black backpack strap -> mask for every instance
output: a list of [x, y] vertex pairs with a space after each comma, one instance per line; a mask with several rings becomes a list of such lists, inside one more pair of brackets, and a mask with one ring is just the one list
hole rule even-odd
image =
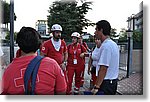
[[[42, 56], [37, 56], [32, 60], [31, 60], [27, 67], [27, 68], [24, 75], [24, 80], [25, 94], [30, 94], [34, 95], [34, 92], [36, 83], [36, 79], [37, 75], [41, 60], [45, 57]], [[28, 87], [29, 81], [31, 78], [31, 85], [32, 87], [31, 92], [29, 92]]]

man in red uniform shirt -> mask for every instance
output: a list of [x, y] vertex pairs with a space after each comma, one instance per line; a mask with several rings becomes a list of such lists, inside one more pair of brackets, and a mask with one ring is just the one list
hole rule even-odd
[[68, 57], [67, 48], [66, 44], [64, 40], [61, 40], [61, 36], [62, 28], [60, 25], [56, 24], [54, 24], [51, 29], [51, 31], [53, 35], [53, 37], [51, 39], [44, 42], [42, 48], [41, 53], [42, 51], [42, 55], [52, 58], [58, 63], [63, 70], [65, 70], [66, 66], [66, 62]]
[[[15, 58], [12, 62], [8, 67], [4, 73], [3, 78], [3, 87], [2, 85], [3, 93], [1, 94], [24, 94], [25, 90], [24, 83], [24, 74], [28, 65], [32, 59], [33, 59], [38, 55], [34, 52], [36, 52], [40, 45], [40, 40], [38, 34], [38, 32], [34, 29], [30, 27], [22, 27], [22, 28], [18, 34], [17, 35], [17, 42], [22, 52], [22, 56], [18, 58]], [[44, 57], [46, 58], [43, 58], [39, 67], [38, 73], [37, 74], [35, 90], [35, 94], [45, 94], [43, 95], [50, 94], [50, 95], [57, 94], [65, 94], [67, 86], [66, 83], [64, 75], [61, 68], [60, 67], [56, 62], [56, 61], [48, 57]], [[29, 84], [31, 85], [30, 82]]]
[[83, 59], [84, 57], [85, 52], [86, 54], [86, 50], [84, 46], [79, 44], [78, 41], [78, 40], [80, 36], [80, 34], [76, 32], [74, 32], [73, 34], [72, 32], [71, 38], [72, 36], [72, 40], [73, 42], [69, 45], [67, 46], [68, 52], [68, 60], [67, 69], [68, 83], [67, 90], [67, 94], [71, 94], [72, 85], [74, 73], [75, 75], [75, 85], [74, 94], [78, 94], [79, 92], [80, 84], [81, 80], [82, 68], [81, 66], [84, 61]]
[[[81, 83], [81, 87], [83, 87], [84, 81], [84, 77], [85, 65], [85, 58], [82, 60], [84, 60], [81, 66], [82, 66], [82, 74]], [[82, 34], [78, 40], [79, 44], [83, 45], [86, 49], [87, 51], [91, 51], [90, 50], [85, 42], [83, 42], [83, 41]], [[85, 54], [87, 55], [89, 54]], [[87, 57], [89, 56], [85, 56]]]
[[83, 41], [83, 37], [81, 36], [83, 36], [82, 34], [78, 40], [79, 43], [85, 47], [87, 51], [90, 51], [90, 49], [89, 49], [87, 44], [85, 44], [87, 43]]

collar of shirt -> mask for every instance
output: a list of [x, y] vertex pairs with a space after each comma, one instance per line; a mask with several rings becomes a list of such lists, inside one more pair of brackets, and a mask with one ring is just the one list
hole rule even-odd
[[111, 40], [109, 37], [105, 39], [102, 43], [102, 44], [106, 43], [110, 40]]
[[61, 44], [61, 40], [59, 38], [59, 41], [55, 41], [53, 40], [55, 39], [51, 38], [52, 43], [56, 51], [59, 51]]

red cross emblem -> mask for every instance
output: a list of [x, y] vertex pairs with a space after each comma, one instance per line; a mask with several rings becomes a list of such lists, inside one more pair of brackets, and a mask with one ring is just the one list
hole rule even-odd
[[[26, 68], [24, 68], [20, 70], [20, 77], [16, 78], [14, 78], [14, 81], [15, 87], [23, 87], [23, 88], [25, 92], [24, 83], [24, 76], [23, 78]], [[39, 78], [37, 74], [36, 82], [39, 82]]]

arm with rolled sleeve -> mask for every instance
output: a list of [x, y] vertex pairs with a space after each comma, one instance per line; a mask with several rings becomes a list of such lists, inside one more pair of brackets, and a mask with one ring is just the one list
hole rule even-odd
[[63, 44], [60, 46], [63, 46], [63, 50], [62, 53], [63, 57], [63, 61], [61, 62], [66, 62], [68, 58], [68, 52], [67, 47], [65, 41], [62, 40], [61, 43]]
[[66, 69], [67, 64], [68, 54], [67, 47], [65, 42], [62, 42], [64, 46], [63, 55], [63, 60], [61, 65], [60, 65], [63, 71], [67, 70]]
[[48, 47], [47, 42], [45, 42], [42, 44], [41, 55], [43, 56], [47, 56], [48, 54]]
[[87, 52], [86, 48], [82, 45], [80, 45], [81, 47], [82, 54], [81, 52], [80, 57], [83, 58], [84, 58], [86, 53], [87, 53]]

